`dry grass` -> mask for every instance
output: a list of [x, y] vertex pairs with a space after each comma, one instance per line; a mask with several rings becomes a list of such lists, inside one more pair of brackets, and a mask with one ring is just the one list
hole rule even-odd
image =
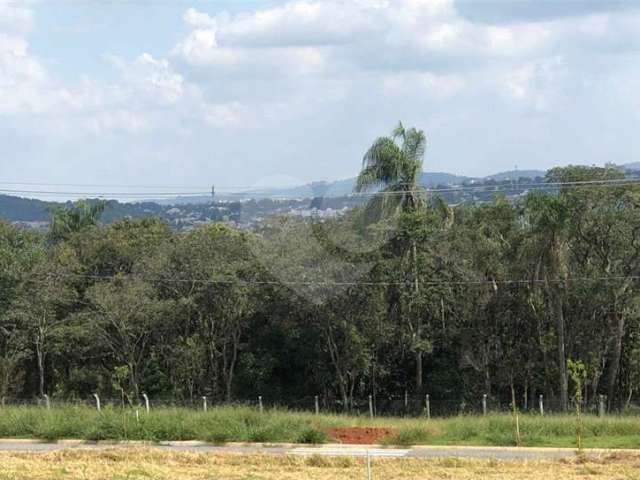
[[[136, 480], [140, 479], [179, 480], [344, 480], [366, 478], [363, 459], [318, 457], [217, 455], [191, 453], [163, 452], [147, 449], [122, 450], [115, 449], [100, 451], [78, 451], [70, 450], [51, 453], [0, 453], [0, 480]], [[453, 480], [490, 479], [500, 480], [563, 479], [640, 479], [640, 456], [616, 455], [591, 459], [581, 458], [559, 461], [511, 461], [450, 459], [428, 460], [406, 459], [374, 459], [374, 478], [388, 480], [411, 480], [448, 479]]]

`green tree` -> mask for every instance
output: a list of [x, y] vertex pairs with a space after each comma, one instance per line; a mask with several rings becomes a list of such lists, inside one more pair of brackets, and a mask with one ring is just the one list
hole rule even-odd
[[54, 246], [47, 256], [42, 255], [29, 271], [25, 279], [20, 283], [18, 296], [12, 306], [11, 315], [22, 324], [30, 339], [35, 353], [38, 372], [38, 392], [41, 397], [47, 392], [47, 381], [46, 377], [47, 363], [53, 347], [58, 344], [64, 333], [64, 327], [68, 322], [70, 313], [78, 297], [72, 282], [78, 268], [75, 256], [71, 250], [65, 245]]
[[87, 293], [92, 308], [86, 320], [95, 322], [95, 334], [111, 353], [118, 366], [126, 366], [127, 370], [130, 390], [135, 398], [139, 398], [141, 382], [150, 359], [150, 349], [154, 335], [158, 331], [166, 312], [166, 305], [158, 299], [154, 290], [150, 284], [141, 279], [122, 276], [107, 282], [96, 283]]
[[[420, 188], [419, 184], [427, 142], [424, 132], [415, 128], [406, 129], [401, 122], [393, 131], [391, 136], [378, 138], [364, 155], [362, 169], [357, 178], [355, 191], [362, 192], [378, 189], [378, 193], [365, 205], [365, 213], [368, 220], [378, 221], [398, 212], [409, 213], [416, 212], [423, 203], [423, 199], [419, 192]], [[423, 369], [422, 328], [417, 311], [405, 316], [412, 333], [416, 364], [415, 377], [416, 389], [421, 390], [423, 382]], [[416, 296], [419, 295], [418, 255], [416, 242], [411, 239], [409, 244], [401, 247], [402, 256], [412, 255], [413, 287]]]
[[533, 278], [542, 288], [546, 297], [550, 313], [555, 320], [556, 348], [558, 376], [558, 387], [560, 402], [560, 408], [565, 411], [568, 407], [568, 375], [566, 359], [566, 298], [570, 274], [569, 243], [567, 233], [567, 225], [569, 212], [564, 198], [539, 192], [528, 195], [525, 201], [529, 231], [526, 255], [533, 261]]
[[57, 242], [67, 239], [72, 234], [97, 225], [105, 208], [106, 203], [102, 201], [92, 201], [82, 200], [77, 202], [69, 207], [54, 207], [50, 209], [51, 219], [50, 223], [49, 236], [53, 242]]
[[42, 245], [40, 237], [36, 233], [14, 227], [0, 220], [0, 398], [19, 389], [23, 372], [19, 370], [21, 363], [29, 357], [29, 340], [25, 326], [11, 312], [12, 307], [20, 295], [20, 283], [23, 277], [32, 267], [42, 253]]

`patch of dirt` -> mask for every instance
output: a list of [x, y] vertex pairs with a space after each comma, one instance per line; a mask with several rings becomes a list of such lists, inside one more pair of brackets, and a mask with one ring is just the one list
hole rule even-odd
[[350, 427], [348, 428], [333, 428], [326, 431], [328, 435], [339, 443], [360, 445], [375, 444], [381, 439], [394, 433], [394, 430], [385, 428]]

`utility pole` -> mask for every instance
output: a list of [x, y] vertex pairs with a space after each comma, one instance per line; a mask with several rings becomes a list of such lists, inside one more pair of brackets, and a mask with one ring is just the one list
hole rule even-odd
[[212, 185], [211, 190], [212, 204], [215, 200], [215, 187], [216, 186]]

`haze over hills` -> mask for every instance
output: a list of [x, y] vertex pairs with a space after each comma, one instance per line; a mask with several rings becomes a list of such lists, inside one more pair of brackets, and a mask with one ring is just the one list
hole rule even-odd
[[[297, 198], [329, 197], [331, 198], [347, 196], [353, 192], [356, 181], [355, 177], [331, 182], [313, 182], [305, 185], [277, 188], [258, 188], [242, 192], [235, 192], [229, 193], [225, 192], [216, 194], [216, 198], [220, 200], [241, 200], [271, 198], [280, 198], [284, 199]], [[420, 184], [427, 188], [434, 188], [440, 186], [452, 186], [475, 182], [515, 180], [522, 178], [530, 178], [543, 177], [546, 172], [541, 170], [513, 170], [493, 174], [486, 177], [471, 177], [443, 172], [422, 172]], [[179, 198], [162, 200], [158, 202], [165, 205], [210, 202], [211, 196]]]
[[[323, 216], [333, 216], [364, 201], [352, 196], [355, 184], [355, 177], [331, 182], [315, 182], [305, 185], [290, 187], [257, 189], [248, 191], [216, 193], [214, 201], [210, 195], [169, 198], [155, 200], [151, 198], [144, 201], [122, 201], [110, 200], [103, 216], [103, 221], [109, 223], [120, 218], [138, 218], [148, 216], [158, 216], [170, 223], [177, 230], [191, 229], [198, 224], [214, 221], [223, 221], [245, 227], [257, 224], [270, 215], [283, 213], [304, 216], [320, 211]], [[516, 196], [526, 192], [532, 183], [542, 183], [546, 172], [541, 170], [512, 170], [481, 177], [470, 177], [442, 172], [422, 172], [420, 184], [427, 188], [473, 185], [486, 186], [480, 190], [445, 193], [445, 199], [451, 203], [488, 200], [497, 191], [504, 191], [505, 184], [509, 185], [508, 195]], [[45, 228], [49, 219], [49, 208], [66, 202], [52, 202], [14, 196], [0, 195], [0, 219], [37, 228]], [[620, 166], [627, 172], [637, 177], [640, 173], [640, 162]]]

